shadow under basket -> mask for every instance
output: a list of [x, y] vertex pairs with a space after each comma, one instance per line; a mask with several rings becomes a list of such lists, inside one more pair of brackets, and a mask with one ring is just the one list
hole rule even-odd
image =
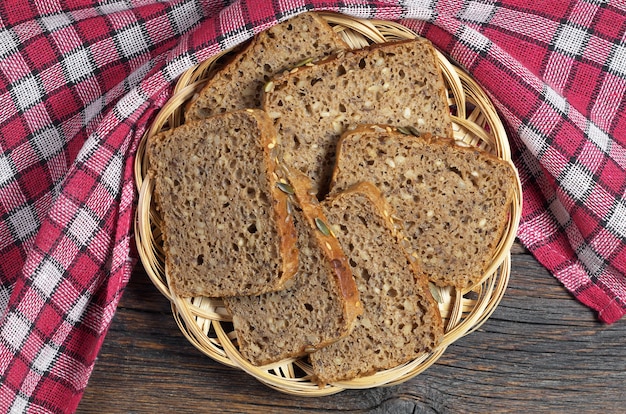
[[[508, 222], [490, 266], [479, 283], [466, 290], [451, 288], [433, 288], [433, 295], [438, 303], [444, 324], [445, 334], [442, 342], [438, 348], [402, 365], [362, 378], [320, 386], [312, 380], [312, 370], [306, 357], [289, 359], [261, 367], [254, 366], [242, 357], [238, 350], [231, 318], [220, 299], [202, 297], [186, 298], [175, 295], [170, 288], [165, 270], [161, 218], [152, 199], [154, 184], [147, 172], [148, 163], [145, 152], [145, 143], [149, 137], [167, 129], [181, 125], [185, 106], [217, 69], [226, 51], [188, 70], [181, 76], [169, 101], [164, 106], [143, 138], [136, 157], [135, 172], [139, 195], [135, 232], [138, 250], [144, 267], [155, 286], [171, 303], [173, 316], [185, 337], [200, 351], [222, 364], [243, 370], [268, 386], [285, 393], [304, 396], [320, 396], [333, 394], [346, 389], [361, 389], [399, 384], [419, 374], [436, 362], [447, 348], [460, 338], [474, 331], [488, 319], [499, 303], [506, 289], [510, 274], [510, 249], [514, 241], [521, 213], [521, 186], [518, 178], [509, 211]], [[505, 131], [493, 105], [485, 93], [468, 74], [448, 61], [443, 55], [437, 52], [439, 62], [448, 91], [448, 99], [452, 114], [454, 135], [456, 140], [492, 153], [504, 160], [511, 162], [510, 150]], [[369, 44], [418, 37], [411, 30], [397, 23], [382, 21], [358, 19], [338, 14], [320, 13], [353, 49]]]

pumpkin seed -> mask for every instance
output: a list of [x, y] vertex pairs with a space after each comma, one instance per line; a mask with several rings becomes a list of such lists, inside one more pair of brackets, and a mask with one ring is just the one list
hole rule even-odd
[[411, 135], [411, 133], [408, 128], [400, 126], [396, 129], [401, 133], [405, 135]]
[[441, 295], [438, 287], [431, 282], [428, 283], [428, 285], [432, 295], [436, 302], [437, 301], [439, 303], [443, 303], [443, 299]]
[[281, 182], [278, 182], [277, 185], [278, 188], [283, 192], [289, 195], [293, 195], [294, 194], [294, 190], [293, 189], [289, 184]]
[[413, 126], [411, 125], [406, 127], [413, 136], [419, 137], [421, 135], [420, 131], [416, 128]]
[[329, 228], [324, 221], [319, 218], [315, 218], [315, 223], [319, 231], [326, 236], [330, 236], [331, 234], [331, 232]]
[[309, 57], [299, 62], [295, 65], [296, 69], [298, 67], [304, 66], [308, 64], [313, 62], [314, 59], [311, 57]]

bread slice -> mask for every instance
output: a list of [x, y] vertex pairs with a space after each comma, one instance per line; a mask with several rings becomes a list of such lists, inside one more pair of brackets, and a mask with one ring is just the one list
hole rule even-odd
[[481, 281], [490, 264], [506, 225], [516, 181], [516, 172], [512, 164], [481, 150], [457, 145], [454, 140], [427, 135], [420, 137], [406, 135], [387, 126], [362, 126], [342, 137], [338, 145], [337, 161], [332, 180], [332, 192], [336, 193], [360, 181], [372, 181], [378, 186], [401, 220], [415, 257], [420, 267], [431, 281], [441, 286], [452, 285], [461, 288], [467, 288]]
[[224, 67], [215, 74], [192, 102], [186, 113], [186, 119], [198, 119], [215, 114], [233, 110], [260, 107], [260, 97], [263, 86], [274, 75], [310, 60], [315, 60], [341, 50], [348, 50], [348, 45], [338, 36], [324, 19], [314, 12], [306, 12], [274, 26], [258, 35]]
[[276, 77], [266, 89], [262, 101], [262, 106], [275, 121], [284, 164], [302, 171], [314, 180], [314, 188], [322, 197], [327, 190], [334, 162], [336, 143], [341, 133], [361, 123], [382, 123], [400, 126], [414, 125], [421, 131], [446, 136], [452, 136], [451, 119], [447, 102], [447, 94], [432, 45], [427, 39], [415, 39], [381, 44], [340, 54]]
[[395, 367], [434, 349], [439, 345], [444, 334], [442, 322], [438, 307], [430, 292], [427, 279], [418, 269], [400, 245], [397, 231], [390, 217], [392, 211], [376, 187], [368, 182], [363, 182], [322, 202], [328, 219], [333, 225], [332, 229], [348, 257], [363, 305], [364, 311], [349, 336], [311, 354], [310, 358], [316, 380], [323, 384], [369, 375], [381, 370]]
[[306, 182], [296, 180], [291, 182], [298, 197], [297, 203], [291, 206], [298, 235], [297, 246], [301, 253], [299, 271], [285, 290], [254, 296], [225, 298], [225, 304], [232, 316], [240, 354], [254, 365], [264, 365], [287, 358], [300, 356], [331, 343], [349, 334], [357, 317], [362, 311], [358, 293], [347, 259], [337, 240], [325, 228], [326, 220], [319, 205], [310, 203], [307, 187], [302, 187]]
[[203, 296], [216, 297], [260, 293], [279, 289], [294, 275], [298, 265], [298, 253], [295, 247], [295, 227], [287, 209], [287, 196], [276, 187], [275, 170], [277, 166], [269, 154], [275, 143], [275, 132], [271, 121], [262, 110], [242, 110], [188, 123], [157, 135], [148, 142], [148, 155], [150, 163], [150, 174], [154, 178], [156, 199], [163, 218], [166, 271], [174, 293], [183, 296]]

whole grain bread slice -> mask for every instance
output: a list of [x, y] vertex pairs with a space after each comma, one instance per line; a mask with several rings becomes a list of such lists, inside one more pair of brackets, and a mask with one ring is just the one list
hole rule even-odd
[[314, 182], [314, 188], [322, 198], [328, 188], [335, 157], [335, 147], [340, 134], [362, 123], [382, 123], [400, 126], [414, 124], [420, 131], [452, 137], [452, 126], [447, 100], [447, 93], [432, 44], [427, 39], [417, 39], [386, 43], [338, 54], [314, 64], [298, 68], [277, 77], [266, 86], [262, 101], [262, 107], [275, 121], [282, 152], [282, 162], [307, 174]]
[[220, 115], [185, 124], [157, 135], [149, 141], [147, 149], [150, 165], [150, 173], [155, 182], [155, 195], [163, 220], [166, 271], [173, 291], [180, 296], [203, 296], [216, 297], [260, 293], [280, 289], [296, 272], [298, 265], [298, 253], [295, 247], [295, 227], [287, 209], [287, 196], [277, 188], [275, 174], [276, 164], [270, 154], [275, 142], [275, 131], [271, 121], [262, 110], [243, 110]]
[[376, 184], [401, 219], [414, 256], [423, 272], [437, 285], [467, 288], [481, 281], [490, 264], [506, 225], [517, 179], [514, 165], [478, 148], [461, 146], [451, 139], [426, 135], [419, 137], [404, 134], [389, 126], [365, 125], [342, 136], [338, 145], [337, 161], [332, 179], [331, 192], [336, 193], [360, 181], [371, 181]]
[[215, 114], [233, 110], [260, 107], [260, 96], [264, 85], [271, 77], [304, 62], [315, 60], [339, 51], [348, 49], [348, 45], [338, 36], [324, 19], [315, 12], [305, 12], [260, 33], [229, 62], [213, 76], [193, 100], [186, 112], [186, 119], [198, 119]]
[[400, 234], [390, 217], [393, 213], [376, 187], [368, 182], [362, 182], [325, 200], [322, 204], [333, 231], [348, 256], [365, 312], [358, 318], [351, 335], [309, 355], [316, 380], [323, 384], [346, 380], [373, 374], [378, 371], [395, 367], [437, 347], [444, 335], [443, 326], [438, 307], [430, 292], [427, 280], [399, 243]]
[[292, 357], [297, 357], [329, 344], [349, 334], [357, 317], [362, 311], [357, 288], [346, 257], [337, 240], [327, 229], [327, 221], [319, 204], [308, 193], [307, 180], [301, 177], [290, 180], [291, 184], [287, 184], [282, 175], [281, 189], [294, 194], [291, 209], [298, 235], [296, 243], [301, 255], [297, 274], [283, 290], [255, 296], [245, 296], [225, 298], [225, 304], [232, 316], [239, 350], [243, 357], [255, 365], [264, 365]]

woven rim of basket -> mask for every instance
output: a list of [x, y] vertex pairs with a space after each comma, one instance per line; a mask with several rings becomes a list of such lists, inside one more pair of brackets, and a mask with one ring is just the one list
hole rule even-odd
[[[182, 333], [198, 349], [211, 358], [225, 365], [242, 369], [268, 386], [289, 394], [308, 396], [322, 396], [336, 393], [346, 389], [358, 389], [399, 384], [421, 373], [436, 361], [450, 344], [475, 330], [487, 320], [499, 303], [507, 286], [510, 273], [510, 249], [514, 241], [521, 213], [521, 185], [518, 179], [510, 209], [508, 224], [500, 240], [490, 266], [478, 283], [469, 289], [431, 287], [440, 309], [445, 328], [444, 340], [437, 349], [405, 364], [362, 378], [320, 386], [311, 380], [312, 370], [305, 358], [293, 358], [262, 367], [255, 367], [242, 357], [236, 346], [236, 338], [229, 315], [220, 299], [202, 297], [182, 298], [171, 292], [164, 264], [164, 254], [162, 246], [161, 219], [152, 201], [153, 182], [147, 173], [145, 146], [148, 137], [182, 124], [184, 107], [211, 75], [224, 52], [186, 71], [179, 80], [170, 99], [161, 110], [140, 143], [135, 164], [135, 173], [139, 194], [139, 199], [135, 229], [138, 250], [143, 264], [152, 282], [171, 303], [173, 315]], [[436, 52], [448, 91], [449, 105], [454, 106], [453, 127], [455, 140], [490, 152], [511, 163], [510, 149], [504, 128], [489, 98], [475, 81], [463, 71], [449, 62], [441, 53]], [[364, 20], [333, 13], [320, 13], [353, 49], [369, 44], [417, 37], [414, 32], [398, 23], [374, 20]]]

